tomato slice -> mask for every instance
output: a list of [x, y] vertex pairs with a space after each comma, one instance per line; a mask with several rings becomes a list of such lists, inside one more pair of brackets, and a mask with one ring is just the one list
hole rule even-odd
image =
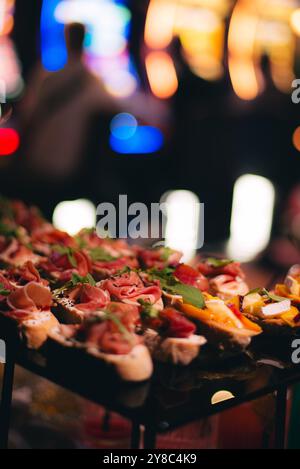
[[187, 338], [195, 332], [196, 328], [195, 324], [186, 318], [179, 312], [173, 308], [169, 307], [163, 310], [160, 314], [160, 317], [163, 321], [162, 329], [164, 334], [169, 337], [183, 338]]
[[176, 268], [174, 272], [175, 277], [181, 282], [185, 284], [193, 286], [201, 290], [202, 291], [207, 291], [209, 287], [209, 285], [208, 281], [204, 275], [200, 273], [192, 267], [186, 264], [181, 264], [176, 267]]

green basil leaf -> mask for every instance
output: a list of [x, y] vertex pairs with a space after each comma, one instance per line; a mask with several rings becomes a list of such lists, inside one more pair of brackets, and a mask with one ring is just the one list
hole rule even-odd
[[141, 312], [141, 316], [145, 318], [157, 318], [159, 314], [159, 312], [151, 303], [147, 302], [142, 299], [140, 299], [137, 301], [141, 304], [142, 308]]
[[115, 257], [110, 254], [104, 249], [100, 247], [97, 247], [89, 250], [89, 254], [92, 260], [92, 261], [97, 262], [97, 261], [102, 262], [109, 262], [117, 259], [117, 257]]
[[94, 279], [91, 274], [87, 274], [86, 276], [80, 276], [79, 274], [75, 273], [73, 273], [71, 279], [72, 286], [75, 286], [80, 283], [82, 284], [85, 283], [95, 287], [96, 283]]
[[262, 288], [260, 287], [256, 288], [255, 288], [249, 291], [245, 296], [247, 296], [254, 293], [260, 293], [262, 292]]
[[0, 295], [4, 296], [8, 296], [10, 294], [10, 290], [6, 289], [5, 288], [3, 284], [1, 282], [0, 284]]
[[211, 257], [210, 257], [206, 259], [207, 263], [212, 267], [216, 267], [216, 268], [220, 267], [224, 267], [227, 265], [231, 264], [234, 261], [227, 259], [219, 259]]
[[161, 258], [161, 260], [166, 262], [170, 259], [169, 258], [173, 252], [174, 251], [170, 248], [168, 247], [164, 247], [160, 249], [162, 249]]
[[248, 292], [246, 296], [252, 293], [258, 293], [263, 296], [267, 296], [270, 300], [277, 302], [279, 302], [283, 301], [287, 299], [286, 297], [282, 297], [268, 291], [267, 289], [263, 288], [256, 288]]
[[198, 308], [203, 308], [205, 305], [204, 299], [202, 294], [200, 290], [192, 286], [181, 283], [176, 283], [176, 284], [170, 287], [169, 290], [174, 294], [181, 295], [183, 299], [184, 303], [187, 303], [192, 305]]

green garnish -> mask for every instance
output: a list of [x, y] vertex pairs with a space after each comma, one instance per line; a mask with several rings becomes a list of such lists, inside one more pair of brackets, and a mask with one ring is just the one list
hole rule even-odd
[[173, 252], [174, 251], [170, 248], [168, 247], [164, 247], [162, 248], [161, 259], [166, 262], [169, 260], [169, 258]]
[[10, 294], [10, 290], [6, 289], [5, 288], [3, 284], [4, 283], [0, 283], [0, 295], [4, 296], [8, 296]]
[[88, 284], [92, 286], [96, 286], [96, 282], [90, 273], [85, 276], [80, 276], [80, 275], [76, 273], [72, 273], [72, 278], [61, 287], [54, 290], [53, 291], [53, 295], [54, 297], [58, 297], [63, 293], [71, 288], [75, 287], [79, 284]]
[[77, 267], [77, 263], [76, 259], [74, 255], [74, 250], [70, 247], [58, 245], [53, 245], [52, 249], [56, 252], [62, 255], [67, 255], [68, 260], [72, 267]]
[[18, 236], [18, 232], [17, 228], [14, 228], [2, 222], [0, 222], [0, 235], [2, 235], [6, 237], [16, 237]]
[[249, 291], [246, 296], [251, 295], [249, 294], [257, 293], [263, 296], [267, 296], [267, 298], [276, 302], [280, 302], [286, 300], [287, 298], [279, 296], [268, 291], [267, 289], [258, 287]]
[[216, 267], [216, 268], [220, 267], [224, 267], [227, 265], [231, 264], [234, 261], [227, 259], [221, 259], [210, 257], [206, 259], [206, 262], [212, 267]]
[[117, 257], [115, 257], [110, 254], [104, 249], [100, 247], [96, 247], [89, 250], [89, 254], [92, 260], [92, 261], [97, 262], [97, 261], [101, 262], [107, 262], [112, 261], [117, 259]]
[[137, 299], [138, 303], [142, 306], [141, 315], [144, 318], [157, 318], [159, 314], [159, 312], [151, 303], [147, 302], [142, 299]]
[[75, 273], [73, 273], [71, 279], [72, 286], [75, 286], [80, 283], [83, 284], [88, 284], [92, 286], [94, 286], [96, 285], [96, 281], [94, 279], [91, 274], [88, 273], [86, 276], [80, 276], [79, 274]]
[[100, 316], [92, 315], [87, 319], [87, 322], [92, 323], [96, 323], [100, 322], [100, 323], [106, 320], [112, 321], [118, 328], [120, 333], [125, 337], [128, 342], [132, 342], [132, 337], [130, 333], [124, 325], [116, 315], [107, 310], [100, 310], [98, 311], [104, 314]]
[[166, 268], [161, 270], [155, 269], [151, 269], [148, 271], [150, 278], [156, 279], [160, 280], [161, 288], [166, 291], [172, 294], [182, 296], [184, 302], [192, 305], [198, 308], [204, 308], [205, 304], [203, 296], [200, 290], [193, 286], [184, 284], [177, 280], [174, 276], [174, 269], [170, 268]]

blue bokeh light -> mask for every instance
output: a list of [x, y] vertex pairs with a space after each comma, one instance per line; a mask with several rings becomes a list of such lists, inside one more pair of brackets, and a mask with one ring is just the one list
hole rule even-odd
[[44, 68], [49, 71], [57, 71], [64, 67], [67, 60], [67, 54], [64, 37], [64, 25], [56, 21], [54, 13], [61, 0], [44, 0], [42, 5], [41, 18], [41, 58]]
[[147, 154], [154, 153], [160, 150], [164, 142], [163, 134], [160, 130], [154, 127], [148, 126], [138, 126], [136, 130], [132, 136], [124, 140], [116, 137], [115, 135], [111, 134], [110, 139], [110, 145], [113, 150], [117, 153], [124, 154]]
[[125, 140], [131, 138], [135, 134], [137, 127], [137, 122], [136, 118], [132, 115], [128, 113], [120, 113], [112, 119], [110, 127], [111, 133], [116, 139]]

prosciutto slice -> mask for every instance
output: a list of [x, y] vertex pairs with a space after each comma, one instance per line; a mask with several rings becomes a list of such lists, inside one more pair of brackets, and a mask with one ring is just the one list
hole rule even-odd
[[245, 275], [241, 267], [239, 262], [231, 262], [225, 266], [215, 267], [209, 264], [209, 262], [204, 260], [204, 261], [199, 263], [196, 265], [196, 269], [201, 273], [206, 276], [213, 277], [215, 276], [224, 274], [225, 275], [229, 275], [233, 277], [237, 277], [237, 276], [244, 279]]
[[246, 295], [250, 289], [244, 280], [238, 277], [234, 277], [230, 275], [219, 275], [214, 278], [210, 280], [210, 284], [211, 290], [221, 298], [225, 300], [237, 295]]
[[100, 280], [116, 274], [119, 271], [125, 268], [125, 267], [136, 268], [138, 267], [138, 261], [134, 258], [121, 257], [111, 261], [97, 261], [92, 263], [92, 271], [96, 278]]
[[74, 264], [73, 266], [70, 257], [66, 254], [62, 254], [55, 252], [52, 253], [48, 261], [40, 263], [40, 266], [44, 271], [60, 282], [65, 283], [71, 279], [73, 273], [76, 273], [84, 277], [91, 272], [91, 264], [90, 260], [86, 254], [82, 251], [74, 251], [72, 255], [74, 260]]
[[207, 291], [209, 288], [209, 283], [206, 277], [191, 266], [185, 264], [181, 264], [177, 266], [174, 272], [174, 276], [181, 282], [185, 284], [190, 285], [202, 291]]
[[117, 303], [109, 303], [107, 310], [111, 312], [115, 319], [109, 318], [99, 322], [85, 322], [78, 331], [78, 338], [89, 344], [97, 347], [103, 352], [112, 354], [121, 355], [130, 353], [132, 349], [142, 341], [142, 338], [138, 336], [134, 333], [135, 328], [135, 324], [139, 316], [138, 308], [132, 305]]
[[15, 267], [11, 268], [8, 272], [8, 277], [15, 286], [18, 287], [22, 286], [27, 283], [32, 281], [46, 285], [49, 283], [46, 279], [42, 279], [38, 271], [32, 262], [33, 261], [27, 261], [25, 264], [19, 267]]
[[108, 292], [98, 287], [87, 284], [81, 284], [72, 289], [68, 294], [68, 298], [74, 301], [74, 306], [83, 312], [90, 312], [95, 311], [98, 309], [102, 309], [106, 307], [110, 300], [110, 296]]
[[[7, 291], [11, 291], [13, 290], [13, 286], [9, 280], [1, 273], [0, 274], [0, 283], [1, 289]], [[2, 302], [6, 300], [7, 299], [7, 295], [6, 294], [4, 295], [0, 293], [0, 302]]]
[[48, 256], [51, 252], [51, 245], [55, 245], [55, 244], [63, 246], [72, 247], [76, 246], [75, 240], [67, 233], [54, 228], [52, 225], [50, 225], [35, 231], [32, 235], [31, 242], [35, 250], [44, 254]]
[[138, 300], [141, 299], [152, 304], [156, 304], [161, 301], [162, 292], [159, 286], [155, 285], [145, 286], [143, 282], [137, 273], [131, 270], [130, 272], [105, 280], [101, 283], [103, 288], [109, 292], [112, 298], [125, 303], [139, 305]]
[[22, 287], [11, 292], [7, 298], [7, 303], [9, 307], [13, 310], [24, 310], [30, 312], [36, 312], [44, 310], [49, 310], [52, 303], [52, 296], [50, 290], [45, 286], [39, 283], [35, 282], [30, 282], [23, 287]]
[[13, 238], [0, 254], [0, 260], [10, 265], [15, 266], [20, 266], [26, 262], [31, 261], [34, 265], [41, 261], [41, 256], [37, 255], [30, 249], [26, 246], [19, 243], [18, 239]]
[[181, 252], [169, 249], [162, 247], [163, 248], [146, 249], [136, 248], [137, 250], [139, 259], [143, 267], [148, 268], [156, 268], [161, 269], [168, 266], [175, 266], [179, 263], [182, 256]]

